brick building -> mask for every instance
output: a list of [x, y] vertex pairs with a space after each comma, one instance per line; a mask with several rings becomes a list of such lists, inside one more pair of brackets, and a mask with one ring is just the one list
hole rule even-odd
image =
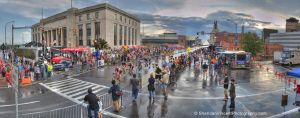
[[242, 50], [240, 46], [241, 44], [239, 43], [241, 39], [243, 36], [243, 31], [242, 29], [242, 33], [237, 33], [238, 37], [238, 42], [236, 47], [235, 44], [235, 39], [236, 33], [229, 33], [225, 31], [221, 32], [217, 32], [215, 36], [217, 37], [216, 40], [216, 42], [220, 42], [220, 46], [222, 46], [223, 47], [225, 51], [240, 51]]
[[259, 53], [258, 55], [258, 59], [262, 60], [267, 59], [273, 59], [274, 53], [276, 51], [282, 51], [284, 50], [284, 46], [282, 45], [276, 44], [272, 44], [270, 45], [266, 45], [263, 53]]
[[184, 35], [178, 35], [178, 45], [181, 46], [185, 46], [186, 42], [186, 36]]

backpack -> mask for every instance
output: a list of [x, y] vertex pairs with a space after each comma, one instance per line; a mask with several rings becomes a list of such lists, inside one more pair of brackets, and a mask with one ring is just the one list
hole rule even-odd
[[6, 67], [4, 65], [2, 68], [2, 73], [6, 73]]
[[123, 95], [123, 91], [119, 90], [116, 90], [117, 86], [116, 86], [112, 88], [116, 93], [117, 96], [122, 96]]
[[156, 73], [161, 73], [161, 69], [159, 67], [156, 69]]

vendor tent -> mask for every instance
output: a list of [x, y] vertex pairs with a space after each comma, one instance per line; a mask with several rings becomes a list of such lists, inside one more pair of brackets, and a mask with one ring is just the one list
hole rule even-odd
[[298, 68], [287, 72], [287, 75], [298, 77], [300, 77], [300, 68]]

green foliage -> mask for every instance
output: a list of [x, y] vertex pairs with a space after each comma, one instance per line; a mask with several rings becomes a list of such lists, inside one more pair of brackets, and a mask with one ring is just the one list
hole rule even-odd
[[106, 41], [102, 41], [100, 42], [101, 48], [104, 48], [106, 46], [107, 42]]
[[258, 53], [262, 53], [264, 49], [265, 46], [263, 40], [262, 41], [256, 32], [247, 31], [249, 32], [244, 33], [242, 38], [241, 41], [242, 46], [241, 46], [244, 51], [247, 52], [251, 52], [252, 57], [256, 57]]
[[35, 55], [34, 51], [30, 50], [22, 49], [17, 49], [16, 52], [17, 56], [24, 56], [25, 58], [34, 59], [35, 59]]

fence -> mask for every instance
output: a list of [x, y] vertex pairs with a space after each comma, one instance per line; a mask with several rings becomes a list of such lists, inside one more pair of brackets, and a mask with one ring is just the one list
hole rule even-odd
[[[46, 111], [30, 113], [23, 114], [19, 115], [19, 118], [86, 118], [88, 115], [87, 104], [77, 104], [75, 105], [74, 105], [62, 108]], [[102, 109], [105, 110], [111, 108], [113, 105], [112, 95], [107, 93], [99, 96], [102, 103]], [[132, 85], [130, 84], [121, 88], [122, 92], [123, 90], [123, 94], [121, 97], [121, 107], [131, 96]]]

